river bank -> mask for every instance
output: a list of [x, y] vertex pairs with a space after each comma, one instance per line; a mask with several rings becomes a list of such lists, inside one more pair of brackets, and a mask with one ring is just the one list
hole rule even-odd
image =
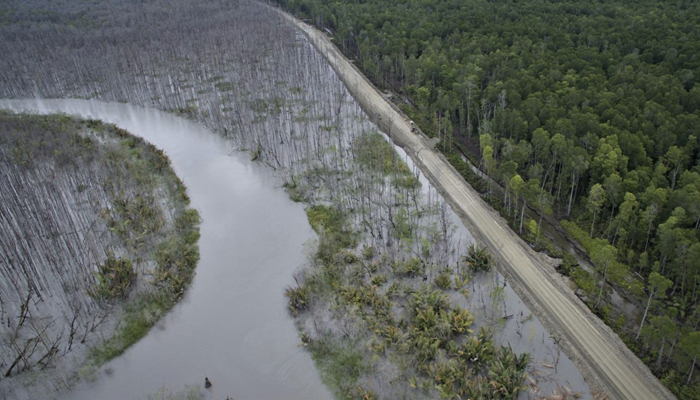
[[[92, 372], [72, 391], [33, 397], [68, 399], [142, 399], [164, 388], [175, 390], [185, 385], [202, 387], [205, 375], [214, 383], [212, 391], [202, 391], [206, 396], [283, 399], [294, 398], [330, 398], [329, 394], [322, 384], [308, 355], [296, 346], [299, 342], [293, 322], [285, 312], [284, 287], [293, 283], [292, 272], [304, 262], [304, 255], [299, 250], [312, 235], [301, 205], [290, 202], [277, 177], [261, 165], [251, 163], [247, 154], [235, 152], [227, 141], [196, 124], [165, 113], [132, 106], [80, 100], [41, 100], [15, 101], [2, 100], [0, 107], [43, 112], [60, 112], [108, 121], [143, 137], [164, 151], [172, 161], [173, 170], [187, 185], [191, 204], [202, 216], [199, 263], [194, 281], [184, 297], [143, 339], [126, 350], [124, 354]], [[53, 388], [53, 380], [37, 382]]]
[[[186, 189], [170, 168], [168, 158], [159, 150], [122, 130], [95, 120], [83, 120], [66, 116], [42, 116], [2, 112], [0, 116], [0, 171], [2, 175], [0, 239], [4, 260], [0, 275], [2, 320], [8, 322], [0, 327], [1, 353], [4, 379], [0, 383], [0, 395], [16, 398], [47, 397], [50, 392], [70, 385], [82, 373], [89, 373], [119, 354], [146, 334], [149, 328], [180, 299], [191, 280], [198, 258], [199, 216], [189, 205]], [[29, 382], [45, 380], [36, 387]]]

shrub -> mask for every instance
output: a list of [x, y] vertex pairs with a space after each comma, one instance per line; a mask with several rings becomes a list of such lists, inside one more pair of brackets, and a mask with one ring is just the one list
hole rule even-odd
[[425, 272], [425, 265], [423, 261], [416, 257], [413, 257], [408, 260], [395, 266], [395, 273], [401, 276], [410, 277], [422, 276]]
[[136, 275], [131, 261], [127, 259], [117, 259], [112, 252], [109, 252], [107, 260], [102, 264], [98, 266], [98, 278], [97, 297], [103, 299], [107, 299], [122, 298], [126, 296]]
[[369, 246], [365, 245], [363, 245], [363, 258], [366, 260], [370, 260], [374, 258], [375, 254], [375, 250], [374, 246]]
[[489, 271], [492, 265], [492, 261], [490, 256], [486, 248], [473, 244], [468, 250], [468, 254], [463, 258], [469, 268], [475, 272], [485, 271]]
[[323, 205], [315, 205], [306, 209], [307, 217], [311, 226], [317, 234], [321, 234], [322, 230], [329, 232], [338, 232], [341, 230], [343, 221], [342, 215], [339, 210], [329, 206]]
[[289, 308], [292, 314], [292, 315], [296, 316], [298, 312], [303, 311], [307, 309], [310, 303], [310, 299], [309, 292], [305, 287], [288, 287], [285, 291], [285, 295], [288, 299]]
[[387, 283], [388, 279], [386, 276], [387, 275], [379, 274], [377, 275], [375, 275], [372, 279], [372, 285], [378, 286], [382, 286]]
[[451, 274], [447, 271], [443, 271], [438, 274], [435, 278], [435, 285], [441, 289], [445, 290], [451, 287], [452, 280], [451, 279]]
[[[408, 168], [395, 151], [393, 147], [383, 136], [378, 133], [374, 132], [357, 137], [353, 144], [354, 153], [359, 164], [368, 170], [377, 172], [386, 175], [393, 173], [397, 173], [403, 175], [412, 175]], [[405, 181], [397, 182], [397, 185], [413, 185], [417, 184], [409, 179]]]

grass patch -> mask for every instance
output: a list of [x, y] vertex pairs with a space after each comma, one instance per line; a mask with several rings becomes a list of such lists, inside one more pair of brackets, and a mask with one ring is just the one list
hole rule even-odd
[[406, 164], [401, 160], [391, 144], [379, 133], [374, 132], [368, 134], [362, 135], [355, 139], [353, 143], [353, 149], [357, 162], [363, 167], [371, 171], [378, 172], [385, 176], [390, 174], [403, 175], [412, 175]]
[[96, 294], [97, 299], [109, 299], [124, 298], [130, 290], [132, 282], [135, 278], [135, 271], [131, 260], [125, 259], [116, 259], [113, 253], [109, 251], [107, 259], [102, 264], [98, 266], [98, 284]]
[[91, 360], [98, 366], [122, 354], [125, 350], [145, 336], [162, 315], [163, 315], [175, 304], [176, 300], [174, 297], [162, 292], [154, 291], [140, 295], [126, 306], [125, 313], [120, 325], [114, 335], [91, 349]]
[[286, 102], [284, 98], [280, 97], [273, 97], [269, 99], [259, 98], [254, 100], [249, 103], [250, 108], [254, 113], [261, 114], [267, 113], [269, 114], [276, 115], [280, 113], [282, 109]]
[[214, 86], [220, 91], [225, 92], [233, 91], [235, 87], [233, 83], [224, 81], [225, 82], [216, 82]]
[[364, 363], [362, 353], [357, 349], [363, 345], [357, 342], [349, 341], [344, 339], [333, 341], [329, 339], [311, 341], [308, 347], [313, 358], [317, 365], [322, 380], [333, 393], [336, 399], [346, 399], [355, 398], [352, 394], [357, 392], [356, 382], [361, 375], [369, 371], [369, 367]]
[[317, 234], [321, 234], [322, 231], [331, 232], [341, 232], [343, 229], [343, 224], [344, 218], [338, 209], [325, 205], [315, 205], [306, 209], [307, 218], [311, 226]]
[[101, 147], [91, 138], [80, 133], [87, 129], [102, 129], [99, 121], [91, 120], [84, 121], [62, 114], [47, 115], [15, 114], [8, 111], [0, 111], [0, 148], [6, 149], [0, 155], [0, 160], [27, 169], [34, 167], [38, 163], [53, 161], [58, 167], [71, 166], [79, 166], [93, 161], [100, 153]]

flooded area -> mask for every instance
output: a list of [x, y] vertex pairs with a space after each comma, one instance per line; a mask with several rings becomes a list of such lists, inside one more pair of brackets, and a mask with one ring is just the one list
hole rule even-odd
[[[588, 385], [577, 368], [558, 346], [560, 338], [552, 337], [542, 325], [538, 317], [533, 314], [508, 284], [504, 277], [497, 271], [477, 275], [468, 285], [471, 296], [460, 304], [476, 315], [476, 328], [483, 326], [492, 328], [496, 345], [510, 347], [517, 353], [530, 352], [532, 361], [528, 372], [529, 378], [523, 383], [528, 389], [521, 392], [519, 399], [533, 399], [557, 393], [578, 393], [581, 399], [592, 398]], [[453, 211], [448, 208], [448, 215], [455, 229], [452, 239], [458, 247], [466, 247], [475, 240]], [[424, 197], [439, 196], [423, 174], [419, 174]], [[411, 169], [415, 170], [414, 163], [399, 146], [393, 146]]]
[[[63, 398], [68, 399], [142, 399], [162, 388], [178, 389], [186, 385], [202, 385], [206, 375], [214, 384], [206, 394], [214, 398], [233, 396], [244, 398], [330, 398], [330, 394], [320, 381], [309, 355], [299, 348], [297, 332], [285, 306], [284, 288], [293, 282], [292, 274], [305, 262], [304, 243], [313, 237], [301, 204], [293, 203], [280, 187], [280, 182], [268, 169], [250, 162], [247, 155], [234, 151], [229, 143], [196, 124], [163, 112], [120, 104], [78, 100], [37, 100], [15, 101], [3, 100], [0, 107], [24, 111], [61, 112], [114, 123], [164, 150], [172, 160], [174, 170], [186, 184], [194, 207], [199, 210], [203, 218], [200, 243], [201, 258], [196, 277], [184, 300], [143, 339]], [[493, 329], [497, 345], [511, 347], [517, 352], [531, 352], [532, 358], [527, 384], [531, 390], [523, 391], [519, 398], [526, 399], [555, 392], [565, 387], [590, 399], [588, 386], [575, 366], [559, 349], [556, 343], [498, 273], [477, 275], [469, 284], [470, 297], [463, 303], [476, 315], [476, 327], [487, 326]], [[474, 240], [454, 213], [447, 209], [455, 229], [453, 239], [459, 247], [465, 247]], [[439, 196], [419, 172], [423, 195], [427, 197]], [[413, 163], [399, 147], [395, 149], [414, 172]]]
[[[185, 385], [203, 387], [205, 375], [214, 385], [204, 392], [207, 398], [266, 399], [331, 399], [308, 352], [300, 344], [300, 332], [287, 311], [285, 288], [296, 283], [294, 275], [305, 264], [316, 236], [308, 223], [302, 203], [293, 203], [281, 187], [283, 182], [311, 204], [328, 204], [337, 200], [348, 209], [365, 210], [354, 218], [366, 217], [376, 246], [397, 259], [405, 256], [387, 239], [395, 226], [396, 204], [388, 201], [405, 195], [400, 189], [393, 193], [365, 190], [368, 176], [348, 178], [354, 140], [379, 128], [371, 123], [324, 58], [301, 33], [269, 9], [255, 2], [239, 1], [236, 8], [200, 14], [167, 8], [179, 16], [171, 19], [174, 36], [151, 31], [150, 19], [139, 20], [141, 11], [133, 11], [140, 28], [121, 29], [91, 49], [83, 46], [48, 52], [43, 43], [17, 43], [8, 54], [47, 54], [46, 61], [28, 67], [18, 62], [16, 68], [28, 77], [47, 77], [43, 80], [6, 79], [2, 88], [5, 97], [76, 97], [118, 101], [122, 104], [80, 100], [0, 100], [0, 108], [67, 113], [110, 121], [163, 149], [171, 159], [176, 173], [185, 182], [193, 205], [202, 215], [200, 247], [201, 260], [186, 296], [146, 337], [95, 373], [89, 371], [73, 392], [56, 395], [63, 399], [145, 399], [162, 389], [179, 390]], [[453, 299], [475, 315], [474, 332], [484, 325], [492, 330], [495, 344], [533, 355], [519, 399], [531, 399], [577, 393], [577, 398], [592, 399], [587, 382], [556, 342], [495, 269], [475, 275], [465, 287], [469, 294]], [[458, 250], [444, 258], [448, 263], [458, 262], [474, 239], [448, 206], [445, 211], [454, 227], [451, 245]], [[403, 149], [393, 147], [419, 179], [424, 202], [433, 207], [444, 201], [417, 170]], [[122, 36], [122, 32], [138, 32], [154, 38], [149, 46], [125, 56], [124, 43], [133, 43], [132, 36]], [[159, 111], [125, 104], [140, 104], [189, 116], [200, 124]], [[417, 390], [408, 389], [405, 398], [424, 398]], [[201, 19], [202, 25], [188, 31], [182, 28]], [[367, 199], [378, 207], [364, 209]], [[117, 63], [93, 63], [106, 58]], [[416, 211], [429, 210], [420, 207], [413, 197]], [[445, 265], [435, 262], [433, 273]], [[372, 240], [366, 230], [362, 242]]]
[[23, 111], [60, 112], [114, 123], [160, 148], [170, 157], [174, 170], [187, 186], [192, 205], [202, 216], [200, 247], [201, 257], [194, 280], [184, 299], [144, 338], [118, 358], [106, 364], [94, 375], [60, 399], [143, 399], [163, 388], [179, 390], [185, 385], [203, 385], [205, 376], [213, 383], [211, 391], [204, 391], [208, 398], [307, 399], [331, 398], [320, 380], [311, 359], [300, 347], [296, 329], [286, 310], [284, 288], [293, 282], [292, 274], [306, 260], [302, 250], [305, 242], [313, 236], [301, 204], [293, 203], [280, 187], [281, 182], [267, 169], [249, 161], [248, 155], [233, 151], [229, 143], [196, 124], [159, 111], [126, 105], [77, 100], [44, 100], [12, 101], [2, 100], [0, 107]]

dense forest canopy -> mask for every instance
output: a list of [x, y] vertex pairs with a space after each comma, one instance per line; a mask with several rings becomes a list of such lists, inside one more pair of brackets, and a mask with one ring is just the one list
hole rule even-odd
[[697, 398], [699, 392], [692, 388], [694, 365], [700, 350], [695, 337], [700, 319], [695, 309], [700, 298], [700, 142], [700, 3], [691, 1], [586, 1], [373, 0], [277, 0], [282, 6], [332, 33], [334, 41], [376, 85], [403, 95], [401, 105], [428, 135], [440, 138], [443, 151], [449, 156], [468, 150], [481, 167], [505, 187], [501, 209], [523, 230], [521, 206], [533, 206], [539, 213], [567, 220], [565, 227], [585, 246], [597, 268], [597, 276], [577, 283], [589, 292], [590, 306], [600, 310], [605, 306], [601, 298], [606, 281], [627, 293], [645, 312], [641, 321], [626, 321], [628, 342], [681, 398]]

